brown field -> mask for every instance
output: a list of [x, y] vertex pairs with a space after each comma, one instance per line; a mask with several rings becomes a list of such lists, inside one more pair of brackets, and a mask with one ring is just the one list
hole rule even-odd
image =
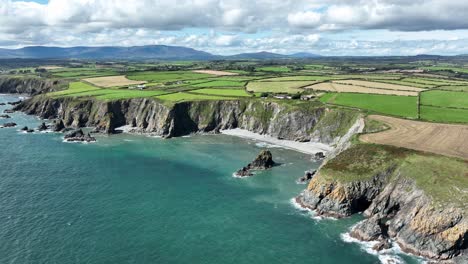
[[223, 71], [209, 70], [195, 70], [192, 72], [198, 73], [214, 75], [219, 76], [228, 76], [239, 75], [238, 73], [228, 72]]
[[358, 93], [375, 94], [391, 95], [412, 96], [417, 96], [419, 92], [411, 91], [405, 91], [385, 89], [374, 88], [362, 87], [364, 86], [351, 85], [335, 83], [320, 83], [304, 87], [307, 89], [312, 89], [316, 91], [340, 92]]
[[365, 81], [355, 80], [336, 80], [338, 81], [333, 81], [334, 83], [351, 85], [364, 87], [369, 88], [386, 89], [390, 90], [409, 91], [414, 91], [419, 92], [427, 90], [425, 89], [408, 86], [392, 84], [376, 82]]
[[65, 68], [64, 67], [52, 65], [44, 65], [46, 66], [41, 66], [37, 68], [48, 70], [52, 70], [59, 69]]
[[125, 86], [143, 84], [147, 82], [145, 81], [135, 81], [127, 79], [125, 75], [121, 75], [119, 76], [114, 76], [100, 77], [83, 79], [83, 81], [85, 81], [92, 84], [97, 86], [109, 88], [110, 87]]
[[384, 116], [373, 115], [368, 118], [386, 123], [392, 128], [382, 132], [371, 134], [366, 134], [359, 137], [364, 142], [388, 145], [435, 153], [464, 159], [468, 161], [468, 126], [462, 125], [439, 124], [435, 123], [423, 122], [407, 120]]

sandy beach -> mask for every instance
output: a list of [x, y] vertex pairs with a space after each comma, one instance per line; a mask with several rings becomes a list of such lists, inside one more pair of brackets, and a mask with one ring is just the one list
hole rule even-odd
[[240, 137], [253, 140], [264, 142], [274, 145], [289, 149], [295, 150], [300, 152], [313, 155], [318, 152], [322, 152], [326, 153], [334, 149], [330, 146], [322, 143], [314, 142], [300, 142], [288, 140], [281, 140], [267, 135], [263, 135], [251, 132], [247, 130], [236, 128], [237, 129], [223, 130], [219, 131], [223, 134], [227, 135]]

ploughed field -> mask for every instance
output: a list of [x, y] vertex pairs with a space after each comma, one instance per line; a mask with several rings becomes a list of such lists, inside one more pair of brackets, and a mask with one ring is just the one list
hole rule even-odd
[[462, 125], [442, 124], [400, 119], [386, 116], [372, 115], [368, 118], [382, 122], [388, 125], [391, 128], [383, 132], [361, 135], [360, 139], [365, 142], [388, 145], [435, 153], [459, 158], [468, 160], [468, 125]]

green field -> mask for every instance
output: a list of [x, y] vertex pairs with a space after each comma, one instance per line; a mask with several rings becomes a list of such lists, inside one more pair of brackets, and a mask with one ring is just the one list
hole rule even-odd
[[313, 81], [282, 81], [280, 82], [249, 82], [247, 86], [248, 91], [257, 92], [261, 92], [282, 93], [295, 93], [303, 91], [302, 87], [316, 83]]
[[206, 88], [204, 89], [193, 90], [189, 92], [192, 93], [203, 94], [214, 95], [225, 96], [244, 97], [252, 97], [253, 95], [249, 93], [248, 93], [243, 89], [216, 89]]
[[127, 79], [133, 80], [153, 82], [161, 82], [159, 83], [173, 82], [187, 80], [193, 80], [213, 77], [212, 75], [206, 74], [196, 73], [189, 71], [179, 71], [157, 72], [146, 71], [142, 72], [134, 72], [127, 75]]
[[404, 117], [411, 118], [417, 118], [417, 97], [384, 95], [364, 94], [346, 93], [328, 93], [320, 98], [320, 101], [327, 103], [364, 109], [379, 113]]
[[242, 87], [244, 86], [246, 82], [240, 81], [236, 81], [218, 80], [214, 80], [212, 81], [204, 82], [197, 84], [192, 85], [190, 86], [197, 87]]
[[66, 78], [81, 78], [98, 77], [107, 76], [118, 75], [117, 71], [111, 70], [100, 70], [85, 68], [78, 68], [76, 69], [68, 69], [57, 72], [53, 72], [53, 76], [57, 77]]
[[291, 70], [290, 68], [282, 66], [271, 66], [269, 67], [264, 67], [256, 68], [257, 71], [270, 72], [282, 73], [286, 72], [290, 72]]
[[421, 119], [437, 122], [464, 123], [468, 123], [468, 109], [462, 109], [444, 108], [428, 106], [421, 106]]
[[459, 92], [443, 91], [436, 90], [432, 91], [428, 91], [421, 93], [421, 105], [434, 106], [444, 107], [459, 108], [464, 108], [468, 109], [468, 93], [464, 92]]
[[139, 90], [117, 89], [109, 89], [99, 88], [85, 83], [79, 82], [75, 82], [69, 84], [69, 89], [62, 91], [47, 94], [52, 97], [73, 97], [77, 98], [84, 97], [91, 97], [102, 100], [109, 100], [128, 99], [135, 98], [152, 97], [158, 95], [165, 94], [168, 92], [157, 90]]
[[190, 93], [178, 92], [180, 93], [175, 93], [158, 96], [154, 97], [154, 98], [166, 101], [175, 102], [189, 101], [210, 100], [232, 100], [237, 98], [232, 97], [220, 96], [212, 95], [198, 94]]
[[288, 81], [324, 81], [336, 79], [339, 79], [339, 77], [331, 76], [322, 76], [308, 75], [303, 76], [300, 75], [296, 76], [290, 76], [278, 77], [266, 79], [259, 80], [259, 82], [269, 82]]

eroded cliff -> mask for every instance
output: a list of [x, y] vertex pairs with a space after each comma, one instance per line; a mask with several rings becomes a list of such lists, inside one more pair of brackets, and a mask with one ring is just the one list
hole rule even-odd
[[65, 88], [66, 84], [66, 81], [60, 80], [55, 80], [36, 77], [12, 76], [2, 76], [0, 79], [0, 93], [17, 93], [22, 94], [35, 95], [52, 91]]
[[468, 221], [467, 216], [468, 165], [465, 161], [433, 155], [423, 154], [403, 149], [384, 146], [357, 144], [326, 163], [310, 183], [307, 188], [296, 200], [304, 207], [315, 210], [319, 214], [340, 217], [347, 216], [361, 211], [368, 218], [356, 225], [351, 231], [351, 236], [366, 241], [394, 241], [406, 252], [438, 261], [447, 260], [462, 264], [467, 258]]
[[[355, 122], [359, 114], [355, 111], [331, 109], [320, 104], [290, 103], [285, 103], [257, 100], [197, 101], [168, 104], [152, 99], [133, 99], [113, 101], [100, 101], [92, 99], [78, 100], [71, 98], [52, 98], [42, 94], [25, 101], [16, 107], [17, 110], [49, 119], [58, 118], [63, 120], [66, 126], [77, 127], [89, 126], [96, 127], [100, 132], [113, 133], [116, 127], [130, 126], [133, 131], [147, 133], [167, 137], [183, 136], [191, 133], [204, 132], [217, 132], [223, 129], [240, 128], [261, 134], [267, 134], [274, 137], [292, 140], [305, 141], [313, 140], [329, 144], [337, 142], [349, 129]], [[335, 121], [328, 116], [340, 116], [343, 122]]]

